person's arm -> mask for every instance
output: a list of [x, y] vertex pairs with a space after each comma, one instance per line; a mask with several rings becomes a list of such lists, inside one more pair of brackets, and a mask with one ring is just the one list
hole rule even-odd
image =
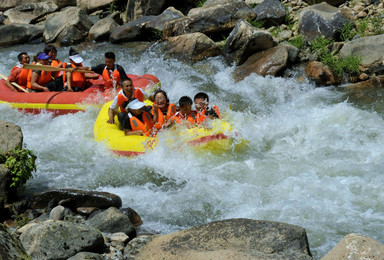
[[17, 90], [11, 83], [8, 79], [6, 80], [5, 81], [6, 86], [7, 86], [13, 91], [17, 92]]
[[108, 110], [108, 115], [109, 119], [108, 119], [107, 123], [112, 124], [116, 123], [115, 122], [114, 118], [115, 114], [115, 113], [114, 109], [110, 108]]
[[100, 75], [102, 75], [103, 71], [105, 67], [105, 66], [104, 64], [100, 64], [94, 67], [91, 67], [91, 70], [96, 73]]
[[129, 78], [128, 77], [123, 67], [119, 65], [116, 66], [118, 71], [120, 75], [121, 80], [125, 80]]
[[50, 92], [50, 91], [47, 87], [43, 86], [42, 86], [37, 83], [40, 77], [40, 75], [34, 71], [33, 70], [31, 77], [31, 88], [37, 90], [41, 90], [45, 92]]
[[131, 135], [135, 135], [144, 136], [144, 134], [141, 130], [137, 130], [133, 131], [129, 129], [124, 129], [124, 134], [127, 136]]

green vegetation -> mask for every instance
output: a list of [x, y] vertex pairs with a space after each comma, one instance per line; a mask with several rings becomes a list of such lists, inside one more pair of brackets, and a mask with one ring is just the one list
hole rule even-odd
[[356, 20], [356, 24], [349, 22], [345, 23], [343, 27], [340, 31], [340, 34], [341, 40], [345, 41], [349, 41], [351, 40], [357, 35], [361, 37], [373, 35], [376, 35], [383, 34], [384, 32], [382, 24], [382, 20], [380, 17], [376, 16], [372, 16], [362, 19]]
[[340, 32], [340, 36], [342, 41], [348, 41], [353, 39], [353, 38], [356, 34], [355, 26], [354, 23], [350, 22], [346, 22]]
[[302, 35], [298, 35], [294, 37], [289, 40], [288, 43], [289, 43], [295, 47], [299, 49], [301, 49], [304, 45], [304, 39]]
[[10, 185], [11, 188], [16, 188], [21, 186], [25, 184], [32, 176], [32, 172], [36, 171], [36, 167], [35, 160], [36, 162], [36, 157], [31, 150], [19, 148], [15, 149], [3, 154], [0, 154], [0, 163], [4, 163], [7, 168], [10, 169], [11, 173], [12, 181]]
[[108, 8], [109, 13], [111, 13], [111, 14], [115, 12], [117, 9], [117, 7], [113, 1], [112, 4], [111, 2]]
[[340, 77], [344, 74], [349, 75], [355, 75], [359, 73], [359, 69], [358, 68], [361, 63], [361, 58], [351, 55], [343, 59], [340, 58], [332, 54], [329, 47], [333, 42], [333, 40], [327, 39], [323, 36], [321, 36], [310, 42], [310, 47], [313, 53], [317, 53], [319, 60], [326, 65], [330, 67], [336, 76]]
[[253, 26], [257, 28], [262, 28], [264, 25], [265, 21], [261, 20], [258, 20], [254, 19], [252, 20], [248, 20], [249, 23]]
[[199, 0], [195, 2], [195, 6], [199, 8], [200, 7], [201, 7], [205, 4], [206, 0]]

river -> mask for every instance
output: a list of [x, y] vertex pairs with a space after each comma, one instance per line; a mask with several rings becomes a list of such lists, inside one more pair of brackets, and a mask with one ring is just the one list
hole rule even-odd
[[[221, 58], [213, 58], [191, 65], [167, 57], [157, 45], [146, 50], [138, 45], [113, 45], [105, 43], [75, 46], [85, 59], [84, 65], [94, 65], [103, 62], [103, 52], [114, 51], [117, 56], [117, 62], [130, 74], [153, 74], [159, 78], [171, 101], [176, 102], [183, 95], [194, 96], [199, 90], [209, 93], [211, 104], [216, 104], [238, 130], [241, 139], [247, 141], [247, 146], [239, 149], [235, 145], [232, 150], [222, 154], [196, 153], [191, 148], [173, 149], [161, 144], [154, 151], [135, 158], [113, 157], [103, 144], [93, 140], [93, 125], [98, 113], [98, 109], [54, 118], [49, 114], [25, 115], [0, 103], [0, 119], [20, 125], [24, 135], [24, 145], [38, 156], [37, 170], [33, 178], [26, 184], [29, 193], [56, 188], [73, 188], [111, 192], [121, 196], [124, 207], [130, 207], [136, 210], [144, 222], [139, 231], [164, 234], [208, 222], [231, 218], [243, 218], [284, 222], [300, 226], [306, 229], [311, 250], [315, 258], [319, 259], [327, 253], [348, 233], [360, 233], [384, 243], [383, 231], [384, 225], [384, 107], [382, 90], [349, 91], [342, 88], [327, 87], [317, 88], [311, 83], [294, 79], [302, 72], [292, 70], [292, 78], [250, 76], [237, 84], [231, 77], [234, 67], [226, 65]], [[44, 45], [20, 45], [1, 49], [0, 72], [8, 75], [20, 51], [27, 51], [31, 56], [42, 49]], [[58, 48], [58, 58], [65, 61], [68, 56], [68, 48]]]

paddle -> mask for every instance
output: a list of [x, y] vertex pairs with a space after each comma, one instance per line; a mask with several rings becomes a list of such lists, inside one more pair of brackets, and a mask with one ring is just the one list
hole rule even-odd
[[60, 71], [71, 72], [76, 71], [74, 72], [89, 73], [94, 73], [93, 71], [89, 70], [74, 70], [71, 68], [60, 68], [47, 65], [39, 65], [29, 64], [25, 64], [24, 63], [23, 68], [35, 70], [53, 71]]
[[[29, 93], [28, 91], [15, 82], [11, 82], [12, 85], [17, 88], [23, 91], [24, 92]], [[2, 74], [0, 74], [0, 77], [5, 80], [7, 80], [8, 77]]]

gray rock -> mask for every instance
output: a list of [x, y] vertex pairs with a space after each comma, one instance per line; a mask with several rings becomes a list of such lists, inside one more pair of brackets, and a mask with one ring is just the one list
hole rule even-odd
[[28, 260], [32, 259], [26, 252], [21, 242], [13, 236], [7, 232], [6, 228], [1, 224], [0, 225], [0, 259], [9, 260]]
[[51, 210], [49, 217], [49, 219], [54, 220], [63, 220], [64, 216], [64, 212], [65, 208], [64, 207], [59, 205], [60, 206], [57, 206]]
[[83, 224], [72, 223], [64, 221], [54, 221], [50, 220], [37, 224], [30, 224], [26, 226], [20, 236], [20, 240], [22, 243], [28, 254], [37, 259], [47, 259], [57, 260], [69, 258], [82, 251], [97, 252], [102, 248], [104, 241], [102, 234], [97, 230], [91, 227], [89, 227]]
[[285, 8], [281, 2], [282, 1], [276, 0], [264, 0], [264, 1], [255, 7], [254, 10], [257, 14], [256, 20], [259, 21], [263, 21], [263, 24], [265, 27], [276, 26], [284, 22], [286, 14], [286, 12]]
[[154, 16], [158, 15], [165, 9], [166, 5], [166, 0], [128, 0], [127, 2], [125, 15], [124, 16], [127, 22], [128, 21], [133, 21], [138, 19], [144, 16]]
[[118, 1], [114, 0], [77, 0], [77, 7], [81, 8], [82, 9], [87, 13], [91, 13], [97, 10], [102, 9], [107, 7], [111, 4]]
[[[333, 6], [337, 6], [346, 2], [346, 0], [322, 0], [322, 2], [326, 2], [328, 4]], [[311, 5], [316, 4], [320, 3], [319, 2], [318, 0], [304, 0], [304, 2], [306, 2]]]
[[127, 260], [135, 260], [136, 255], [140, 252], [140, 249], [151, 241], [152, 241], [155, 236], [153, 235], [141, 235], [133, 239], [128, 243], [124, 249], [124, 259]]
[[112, 18], [108, 17], [103, 19], [102, 19], [95, 23], [91, 28], [88, 35], [88, 38], [92, 40], [99, 41], [104, 41], [109, 39], [111, 32], [112, 31], [116, 29], [120, 25]]
[[172, 7], [169, 7], [162, 13], [156, 17], [157, 18], [147, 23], [146, 28], [151, 29], [162, 31], [164, 30], [164, 26], [166, 22], [167, 22], [181, 18], [185, 17], [184, 16], [181, 12]]
[[335, 38], [346, 22], [349, 20], [343, 16], [340, 10], [324, 2], [323, 3], [314, 5], [303, 9], [300, 14], [299, 21], [299, 33], [305, 36], [307, 40], [312, 40], [318, 37], [323, 35], [327, 38]]
[[[39, 3], [42, 1], [36, 0], [0, 0], [0, 11], [4, 11], [13, 8], [26, 4], [33, 3]], [[46, 0], [43, 2], [50, 2], [56, 4], [60, 9], [67, 6], [76, 6], [76, 0]]]
[[88, 252], [81, 252], [67, 259], [68, 260], [101, 260], [105, 260], [105, 258], [101, 255], [96, 253]]
[[267, 221], [261, 221], [245, 219], [229, 219], [210, 223], [162, 236], [157, 237], [143, 247], [135, 259], [139, 260], [144, 259], [148, 260], [161, 259], [165, 259], [169, 260], [174, 259], [241, 259], [295, 259], [308, 260], [312, 259], [308, 244], [306, 233], [304, 229], [300, 227], [283, 223]]
[[96, 207], [101, 209], [105, 209], [111, 207], [115, 207], [119, 208], [122, 204], [121, 198], [117, 195], [105, 192], [87, 191], [78, 190], [74, 189], [59, 189], [46, 192], [34, 194], [32, 198], [32, 208], [46, 208], [51, 201], [56, 201], [55, 207], [60, 201], [65, 200], [65, 205], [61, 205], [71, 209], [75, 209], [79, 207]]
[[11, 173], [9, 169], [4, 165], [6, 164], [0, 164], [0, 207], [2, 207], [3, 203], [7, 202], [8, 200], [8, 192], [11, 179], [10, 175]]
[[288, 64], [288, 52], [286, 46], [279, 45], [264, 51], [256, 53], [251, 56], [241, 65], [236, 68], [233, 75], [235, 80], [238, 81], [242, 80], [246, 77], [253, 73], [263, 76], [269, 75], [274, 76], [281, 74]]
[[184, 35], [173, 37], [168, 38], [168, 42], [164, 49], [171, 55], [181, 60], [186, 61], [199, 61], [205, 58], [219, 55], [221, 52], [219, 45], [217, 44], [207, 36], [204, 33], [196, 33], [186, 34]]
[[45, 26], [43, 36], [45, 43], [51, 43], [57, 41], [64, 45], [70, 45], [75, 44], [80, 42], [86, 38], [91, 27], [92, 27], [93, 23], [85, 12], [79, 8], [75, 7], [68, 7], [59, 12], [48, 15]]
[[357, 234], [348, 234], [329, 252], [320, 260], [331, 260], [335, 259], [342, 260], [376, 259], [383, 259], [384, 253], [384, 245], [375, 240], [363, 235]]
[[[0, 153], [5, 153], [14, 149], [22, 146], [23, 138], [22, 132], [20, 127], [10, 122], [0, 121]], [[2, 28], [3, 27], [0, 27], [0, 33]]]
[[265, 50], [273, 47], [277, 45], [272, 36], [269, 32], [261, 30], [252, 26], [252, 25], [245, 21], [241, 19], [237, 24], [228, 37], [224, 50], [226, 60], [229, 63], [235, 62], [237, 66], [243, 64], [247, 59], [251, 55], [257, 52]]
[[110, 36], [110, 41], [113, 43], [117, 43], [133, 41], [144, 39], [147, 32], [146, 28], [146, 24], [156, 19], [156, 16], [145, 16], [133, 21], [132, 21], [118, 27], [114, 30], [112, 32]]
[[33, 23], [40, 18], [50, 13], [52, 13], [58, 10], [59, 6], [51, 2], [42, 2], [38, 3], [34, 3], [24, 4], [8, 10], [3, 13], [8, 18], [4, 22], [4, 24], [11, 23], [23, 23], [28, 24]]
[[236, 1], [230, 4], [214, 6], [215, 7], [202, 8], [186, 17], [171, 21], [166, 23], [164, 27], [164, 38], [190, 33], [199, 32], [206, 34], [221, 32], [232, 29], [236, 25], [238, 21], [242, 19], [246, 20], [256, 18], [256, 13], [248, 5], [241, 1], [236, 3]]
[[99, 213], [92, 217], [88, 219], [88, 223], [95, 228], [96, 228], [102, 232], [110, 233], [123, 232], [129, 236], [135, 233], [135, 229], [133, 225], [130, 221], [128, 217], [120, 212], [117, 208], [113, 207]]

